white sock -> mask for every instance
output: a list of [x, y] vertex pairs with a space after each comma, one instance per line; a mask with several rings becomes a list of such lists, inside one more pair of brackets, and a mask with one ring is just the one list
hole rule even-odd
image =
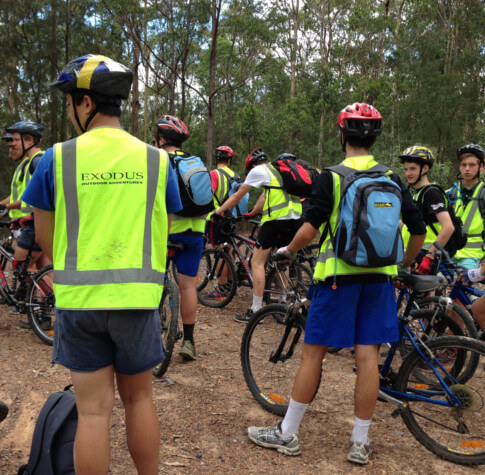
[[297, 434], [299, 431], [299, 427], [304, 415], [307, 408], [308, 408], [309, 404], [300, 403], [290, 398], [289, 406], [283, 421], [281, 425], [281, 432], [284, 437], [289, 436], [292, 434]]
[[251, 310], [254, 312], [256, 312], [262, 308], [262, 305], [263, 297], [257, 297], [257, 296], [253, 294], [253, 300]]
[[368, 437], [368, 433], [371, 423], [372, 419], [367, 420], [363, 420], [355, 416], [354, 419], [354, 426], [352, 434], [351, 439], [352, 440], [359, 443], [366, 441]]

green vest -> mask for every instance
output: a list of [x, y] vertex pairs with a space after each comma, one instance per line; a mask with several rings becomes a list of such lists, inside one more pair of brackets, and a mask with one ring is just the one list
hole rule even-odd
[[474, 191], [471, 199], [465, 207], [460, 197], [454, 205], [456, 215], [462, 219], [464, 232], [467, 236], [467, 242], [465, 247], [460, 250], [458, 250], [454, 257], [458, 259], [469, 258], [481, 258], [484, 254], [484, 243], [483, 239], [484, 223], [480, 211], [477, 197], [481, 188], [484, 186], [484, 182], [479, 182]]
[[[319, 281], [323, 281], [336, 275], [338, 276], [362, 274], [383, 274], [389, 276], [397, 274], [397, 265], [372, 268], [352, 266], [336, 256], [334, 250], [330, 232], [327, 232], [324, 240], [320, 248], [319, 254], [314, 273], [314, 280]], [[331, 171], [333, 179], [333, 188], [334, 204], [329, 219], [329, 225], [335, 237], [338, 228], [341, 194], [341, 176]], [[359, 170], [367, 170], [378, 164], [371, 155], [346, 158], [341, 164], [345, 166]], [[323, 223], [319, 231], [323, 235], [327, 223]]]
[[[426, 235], [425, 240], [421, 248], [427, 250], [431, 249], [432, 244], [436, 241], [437, 234], [435, 234], [440, 232], [442, 227], [440, 222], [435, 222], [437, 223], [433, 223], [433, 229], [430, 225], [426, 225]], [[400, 232], [402, 233], [403, 243], [404, 247], [407, 247], [410, 236], [409, 230], [405, 224]], [[424, 188], [424, 187], [415, 194], [413, 196], [414, 201], [418, 202], [420, 195]], [[435, 229], [436, 233], [432, 230]]]
[[[219, 170], [224, 170], [230, 177], [234, 177], [237, 174], [227, 166], [222, 166], [224, 167], [219, 167], [215, 170], [218, 174], [218, 184], [217, 188], [214, 193], [213, 200], [215, 208], [216, 209], [220, 208], [229, 190], [229, 181], [225, 174]], [[210, 221], [214, 211], [207, 214], [206, 221]]]
[[275, 168], [270, 164], [258, 165], [265, 167], [271, 176], [269, 186], [266, 186], [265, 200], [262, 215], [261, 223], [263, 224], [267, 221], [272, 221], [278, 219], [290, 219], [292, 212], [300, 216], [302, 212], [302, 205], [299, 197], [287, 193], [283, 188], [283, 181], [281, 176]]
[[54, 273], [54, 287], [57, 308], [65, 309], [158, 309], [163, 289], [167, 247], [167, 230], [166, 189], [169, 161], [165, 152], [145, 144], [121, 129], [109, 127], [99, 127], [87, 132], [75, 139], [54, 145], [55, 215], [55, 223], [53, 249]]
[[[43, 152], [39, 151], [31, 158], [25, 157], [17, 167], [12, 178], [11, 185], [10, 204], [19, 201], [31, 177], [29, 169], [32, 161], [38, 154], [43, 154]], [[13, 209], [9, 211], [9, 216], [13, 219], [28, 215], [33, 212], [33, 207], [21, 201], [21, 209]]]

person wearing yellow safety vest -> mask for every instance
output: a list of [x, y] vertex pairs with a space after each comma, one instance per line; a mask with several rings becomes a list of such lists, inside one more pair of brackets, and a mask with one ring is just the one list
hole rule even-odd
[[464, 232], [467, 236], [467, 242], [464, 248], [458, 250], [453, 259], [461, 266], [470, 269], [478, 268], [480, 260], [485, 255], [485, 229], [484, 225], [485, 213], [485, 190], [484, 183], [480, 178], [480, 173], [483, 169], [485, 152], [479, 144], [469, 144], [461, 147], [457, 150], [457, 158], [459, 162], [459, 184], [455, 183], [453, 187], [448, 191], [448, 198], [453, 205], [457, 216], [461, 218]]
[[34, 208], [36, 235], [44, 251], [53, 257], [56, 313], [53, 361], [69, 368], [76, 396], [78, 423], [74, 444], [74, 467], [76, 473], [108, 473], [110, 462], [110, 417], [115, 401], [115, 380], [125, 410], [127, 443], [138, 473], [158, 474], [160, 432], [152, 395], [152, 368], [164, 360], [158, 309], [162, 294], [165, 275], [167, 240], [172, 213], [181, 209], [177, 182], [166, 153], [142, 142], [122, 129], [120, 119], [122, 100], [128, 98], [133, 76], [127, 67], [104, 56], [88, 54], [73, 60], [66, 65], [57, 79], [50, 84], [66, 94], [69, 119], [80, 136], [47, 149], [22, 198]]
[[[217, 168], [210, 173], [214, 204], [215, 208], [220, 207], [228, 198], [228, 194], [230, 190], [230, 179], [239, 176], [230, 168], [234, 157], [234, 152], [229, 146], [220, 146], [215, 149], [214, 157], [215, 156]], [[219, 285], [213, 290], [203, 296], [207, 300], [223, 300], [227, 297], [232, 286], [232, 282], [228, 280], [229, 271], [226, 265], [219, 278]], [[212, 213], [207, 214], [206, 235], [209, 243], [215, 248], [226, 242], [226, 238], [221, 229], [221, 223], [211, 219]]]
[[[447, 199], [443, 191], [438, 186], [431, 184], [428, 178], [428, 174], [432, 167], [435, 159], [430, 149], [420, 145], [414, 145], [409, 147], [399, 156], [401, 164], [403, 164], [406, 178], [410, 187], [414, 190], [414, 199], [421, 212], [427, 228], [424, 245], [416, 260], [417, 264], [417, 273], [422, 274], [436, 274], [440, 262], [434, 258], [434, 253], [438, 250], [435, 245], [436, 242], [444, 248], [454, 231], [454, 226], [447, 208]], [[409, 238], [409, 234], [405, 226], [402, 233], [405, 247]]]
[[[178, 278], [177, 282], [180, 293], [180, 310], [183, 326], [183, 340], [179, 353], [185, 360], [192, 361], [197, 359], [194, 338], [194, 334], [197, 306], [197, 275], [204, 244], [204, 236], [206, 221], [206, 214], [200, 216], [186, 217], [175, 214], [173, 218], [171, 232], [169, 238], [170, 240], [184, 245], [184, 249], [176, 251], [172, 260], [178, 272]], [[179, 118], [169, 115], [165, 115], [158, 119], [154, 132], [154, 140], [155, 146], [166, 151], [171, 159], [176, 155], [187, 157], [191, 155], [181, 150], [182, 143], [189, 138], [189, 131], [185, 123]]]
[[[314, 273], [315, 284], [307, 321], [301, 363], [294, 384], [288, 408], [284, 420], [269, 427], [248, 427], [248, 437], [257, 444], [290, 455], [300, 455], [299, 427], [305, 412], [317, 389], [320, 379], [323, 359], [329, 346], [354, 347], [357, 370], [354, 399], [355, 403], [355, 416], [348, 461], [365, 465], [373, 448], [368, 432], [377, 398], [379, 384], [378, 361], [378, 344], [399, 339], [397, 315], [392, 276], [397, 273], [397, 265], [373, 268], [353, 267], [335, 255], [333, 241], [338, 225], [343, 177], [327, 169], [318, 176], [312, 194], [311, 205], [307, 211], [304, 224], [289, 245], [277, 250], [278, 254], [291, 255], [309, 243], [315, 236], [319, 228], [323, 231], [327, 223], [333, 229], [323, 236], [318, 261]], [[374, 107], [364, 103], [355, 103], [342, 110], [338, 117], [338, 124], [341, 134], [341, 142], [346, 159], [340, 164], [356, 170], [368, 170], [378, 164], [368, 152], [376, 138], [382, 132], [382, 116]], [[401, 209], [403, 220], [408, 226], [412, 235], [401, 265], [410, 266], [424, 241], [425, 227], [420, 214], [407, 188], [394, 173], [387, 177], [401, 188]], [[395, 236], [389, 236], [390, 241], [395, 242]]]
[[253, 277], [253, 300], [251, 308], [242, 314], [235, 314], [234, 319], [239, 322], [247, 323], [257, 310], [261, 309], [265, 283], [265, 265], [267, 257], [273, 247], [283, 246], [291, 241], [301, 224], [302, 205], [299, 197], [288, 194], [283, 188], [283, 180], [279, 173], [268, 161], [268, 157], [260, 146], [251, 152], [246, 159], [245, 166], [247, 174], [246, 179], [237, 192], [232, 195], [223, 205], [214, 212], [218, 215], [223, 215], [226, 211], [239, 203], [245, 194], [253, 188], [262, 188], [266, 190], [257, 201], [253, 209], [248, 214], [249, 218], [262, 212], [261, 228], [257, 238], [257, 243], [251, 259], [251, 266]]

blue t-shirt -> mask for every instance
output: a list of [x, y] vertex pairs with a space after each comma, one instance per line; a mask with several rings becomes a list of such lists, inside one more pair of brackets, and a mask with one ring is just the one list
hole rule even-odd
[[[41, 158], [21, 198], [25, 202], [34, 207], [48, 211], [55, 211], [54, 181], [53, 156], [53, 149], [49, 148]], [[170, 163], [169, 164], [166, 192], [166, 205], [168, 214], [176, 213], [182, 209], [177, 178]]]

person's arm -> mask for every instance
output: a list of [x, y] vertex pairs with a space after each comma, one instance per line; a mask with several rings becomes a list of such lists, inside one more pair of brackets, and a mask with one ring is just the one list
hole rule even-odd
[[4, 199], [5, 200], [0, 201], [0, 204], [6, 206], [9, 202], [10, 204], [10, 199], [11, 195], [7, 195], [9, 196]]
[[[444, 247], [452, 235], [455, 229], [452, 221], [450, 216], [448, 212], [441, 212], [435, 215], [441, 225], [441, 229], [437, 236], [435, 240], [443, 247]], [[439, 250], [438, 248], [433, 244], [430, 249], [431, 254]]]
[[402, 263], [403, 267], [410, 267], [413, 262], [420, 251], [423, 245], [425, 240], [426, 234], [411, 234], [408, 243]]
[[265, 201], [265, 192], [263, 192], [259, 197], [253, 208], [249, 214], [254, 217], [261, 213], [263, 210], [264, 205]]
[[19, 199], [18, 201], [11, 203], [7, 203], [5, 204], [6, 208], [10, 210], [15, 209], [20, 209], [21, 207], [21, 202]]
[[250, 191], [252, 187], [246, 184], [242, 184], [238, 191], [226, 200], [221, 206], [221, 207], [215, 210], [215, 214], [222, 215], [229, 209], [236, 205], [240, 202], [244, 195]]
[[299, 229], [293, 239], [287, 247], [288, 251], [292, 253], [296, 252], [309, 244], [315, 237], [318, 231], [311, 223], [305, 222]]
[[48, 211], [34, 207], [34, 212], [35, 234], [36, 241], [49, 259], [53, 262], [53, 239], [54, 235], [55, 211]]
[[172, 219], [172, 214], [168, 214], [167, 217], [167, 224], [168, 222], [167, 230], [167, 234], [170, 234], [170, 231]]

